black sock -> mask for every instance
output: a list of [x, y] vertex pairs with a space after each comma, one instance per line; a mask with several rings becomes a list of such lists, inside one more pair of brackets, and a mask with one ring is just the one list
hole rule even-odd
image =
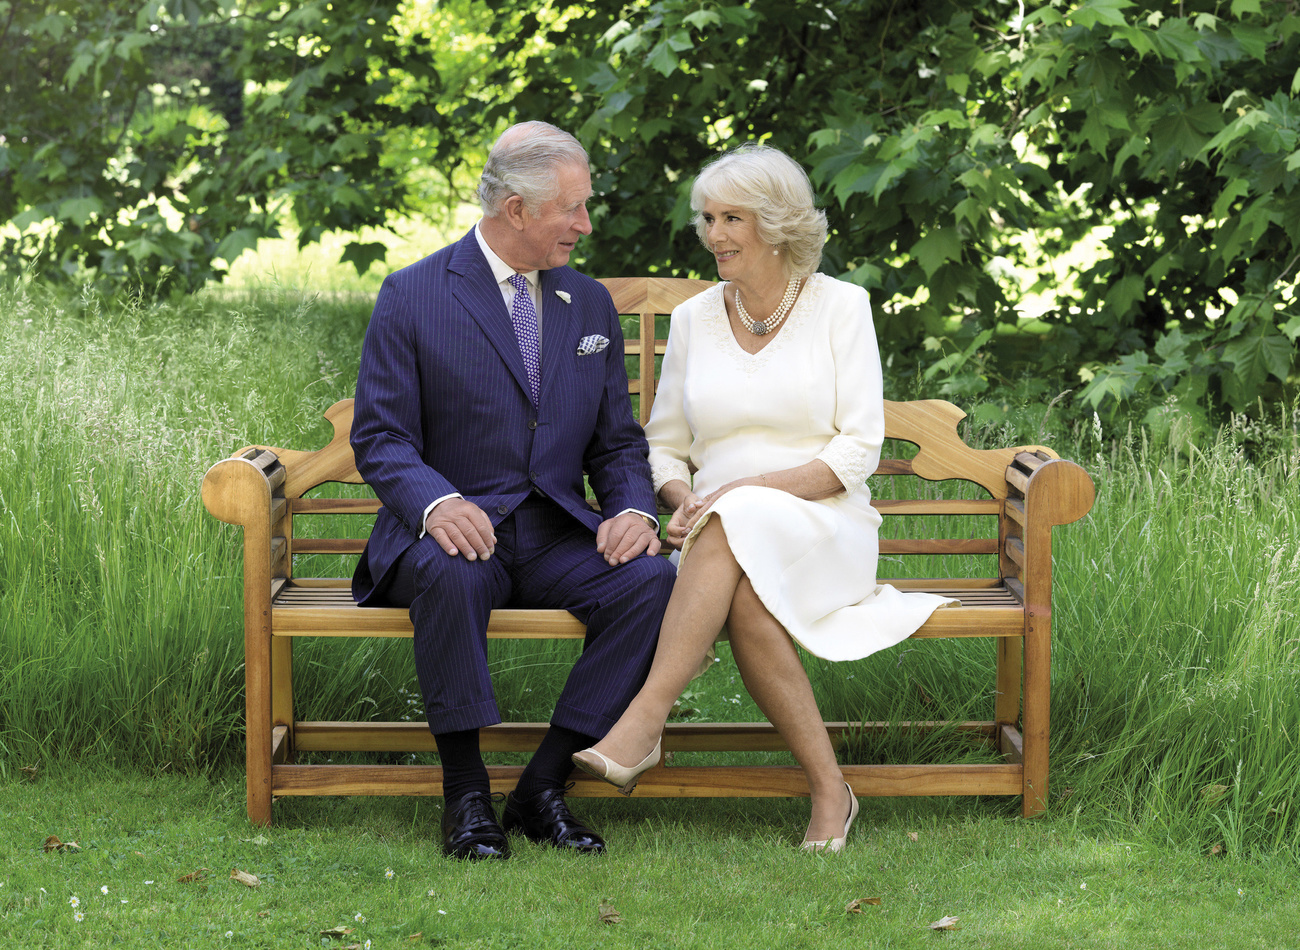
[[490, 793], [490, 783], [486, 767], [480, 754], [479, 729], [461, 731], [434, 735], [443, 771], [443, 795], [445, 801], [457, 800], [471, 792], [478, 791]]
[[514, 793], [517, 799], [530, 797], [545, 789], [563, 789], [574, 767], [571, 758], [573, 754], [594, 744], [598, 739], [552, 724], [520, 778]]

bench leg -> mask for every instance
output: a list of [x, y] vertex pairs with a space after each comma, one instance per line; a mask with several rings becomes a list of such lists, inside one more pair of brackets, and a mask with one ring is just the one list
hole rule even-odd
[[1050, 621], [1045, 618], [1030, 618], [1029, 635], [1025, 638], [1023, 739], [1024, 747], [1024, 795], [1022, 809], [1023, 817], [1035, 817], [1047, 808], [1050, 723]]
[[[1023, 638], [1003, 637], [996, 640], [996, 690], [994, 719], [997, 726], [1015, 726], [1019, 721], [1021, 710], [1021, 684], [1023, 645]], [[999, 728], [999, 751], [1006, 754], [1014, 750], [1002, 747]]]

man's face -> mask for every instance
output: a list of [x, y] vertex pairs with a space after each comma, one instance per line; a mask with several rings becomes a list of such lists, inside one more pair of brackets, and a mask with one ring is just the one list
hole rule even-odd
[[559, 192], [556, 198], [543, 204], [534, 215], [523, 209], [523, 228], [520, 234], [519, 249], [523, 259], [516, 267], [521, 270], [548, 269], [565, 265], [580, 236], [590, 234], [592, 229], [586, 205], [592, 194], [590, 174], [585, 165], [570, 163], [558, 167], [556, 175]]

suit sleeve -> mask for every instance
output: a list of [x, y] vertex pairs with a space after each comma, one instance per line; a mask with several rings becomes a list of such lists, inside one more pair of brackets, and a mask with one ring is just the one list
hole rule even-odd
[[351, 440], [358, 472], [375, 491], [380, 500], [415, 539], [423, 530], [423, 512], [433, 500], [457, 492], [457, 488], [423, 461], [422, 414], [430, 408], [422, 406], [414, 315], [400, 287], [389, 277], [382, 286], [364, 340], [358, 376]]
[[652, 513], [657, 509], [647, 461], [648, 448], [643, 430], [632, 414], [623, 355], [624, 351], [621, 326], [611, 300], [601, 288], [607, 313], [608, 336], [611, 341], [607, 354], [604, 387], [596, 428], [584, 454], [584, 465], [590, 485], [603, 511], [612, 514], [628, 509]]

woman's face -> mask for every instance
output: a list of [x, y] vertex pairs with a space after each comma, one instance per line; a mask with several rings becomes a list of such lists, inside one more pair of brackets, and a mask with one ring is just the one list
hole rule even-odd
[[752, 282], [779, 269], [779, 258], [774, 253], [775, 248], [759, 238], [753, 213], [709, 199], [705, 201], [702, 211], [707, 245], [714, 254], [720, 280]]

